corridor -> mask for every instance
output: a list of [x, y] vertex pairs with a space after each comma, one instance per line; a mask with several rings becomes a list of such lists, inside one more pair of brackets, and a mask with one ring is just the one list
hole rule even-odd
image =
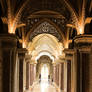
[[30, 91], [35, 92], [61, 92], [57, 90], [59, 89], [59, 88], [55, 86], [54, 82], [52, 82], [52, 81], [49, 77], [49, 70], [47, 65], [45, 63], [41, 69], [40, 79], [39, 77], [38, 82], [37, 80], [33, 83], [32, 90]]
[[46, 80], [41, 80], [43, 81], [34, 83], [34, 85], [31, 92], [60, 92], [59, 89], [56, 88], [53, 83], [50, 82]]

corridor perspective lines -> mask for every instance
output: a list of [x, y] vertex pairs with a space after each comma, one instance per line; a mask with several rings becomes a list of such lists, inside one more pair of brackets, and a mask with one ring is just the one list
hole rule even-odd
[[32, 92], [58, 92], [55, 86], [50, 83], [49, 82], [45, 80], [44, 82], [44, 80], [40, 82], [36, 84], [35, 84], [32, 90]]

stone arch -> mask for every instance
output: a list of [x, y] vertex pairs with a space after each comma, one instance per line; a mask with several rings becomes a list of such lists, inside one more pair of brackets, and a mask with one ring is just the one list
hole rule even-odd
[[[32, 29], [29, 29], [31, 30], [27, 33], [26, 38], [27, 41], [31, 41], [29, 39], [31, 32], [33, 35], [34, 30], [37, 30], [35, 29], [41, 25], [41, 24], [46, 22], [52, 26], [53, 26], [54, 29], [56, 29], [56, 31], [59, 35], [61, 39], [61, 40], [59, 38], [60, 43], [61, 41], [62, 40], [63, 45], [65, 41], [65, 36], [63, 32], [60, 30], [58, 26], [55, 26], [57, 25], [50, 20], [48, 19], [44, 19], [34, 25]], [[41, 34], [43, 33], [40, 33], [36, 34], [33, 38], [39, 34]], [[50, 33], [47, 32], [49, 35]], [[46, 33], [46, 32], [42, 32], [45, 33]]]
[[31, 15], [44, 14], [50, 14], [55, 15], [59, 15], [60, 18], [65, 18], [65, 16], [64, 16], [58, 12], [57, 11], [49, 10], [44, 10], [46, 11], [42, 10], [40, 11], [39, 11], [32, 13], [29, 17], [29, 19]]
[[36, 73], [36, 77], [39, 78], [39, 75], [41, 71], [42, 66], [45, 64], [48, 66], [50, 75], [52, 76], [52, 61], [49, 56], [44, 55], [42, 56], [37, 60], [36, 71], [37, 69]]
[[39, 34], [41, 35], [37, 35], [32, 41], [33, 42], [29, 42], [28, 48], [27, 48], [30, 52], [32, 55], [32, 56], [36, 56], [34, 57], [38, 56], [39, 53], [44, 52], [48, 52], [53, 56], [56, 58], [60, 55], [62, 55], [62, 51], [64, 47], [62, 43], [57, 40], [57, 38], [50, 34]]

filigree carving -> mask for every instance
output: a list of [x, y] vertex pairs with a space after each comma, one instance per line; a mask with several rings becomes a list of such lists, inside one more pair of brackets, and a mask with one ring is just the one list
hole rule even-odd
[[51, 34], [57, 38], [58, 38], [59, 42], [61, 39], [61, 35], [60, 34], [54, 26], [49, 23], [45, 21], [46, 22], [41, 23], [30, 35], [29, 41], [30, 40], [31, 40], [36, 36], [39, 34], [46, 33]]

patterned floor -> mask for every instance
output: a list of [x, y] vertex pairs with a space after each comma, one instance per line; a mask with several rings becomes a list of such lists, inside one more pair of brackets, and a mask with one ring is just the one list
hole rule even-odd
[[47, 81], [42, 81], [34, 85], [33, 90], [32, 88], [32, 92], [58, 92], [54, 86], [52, 85], [50, 85], [52, 84]]

